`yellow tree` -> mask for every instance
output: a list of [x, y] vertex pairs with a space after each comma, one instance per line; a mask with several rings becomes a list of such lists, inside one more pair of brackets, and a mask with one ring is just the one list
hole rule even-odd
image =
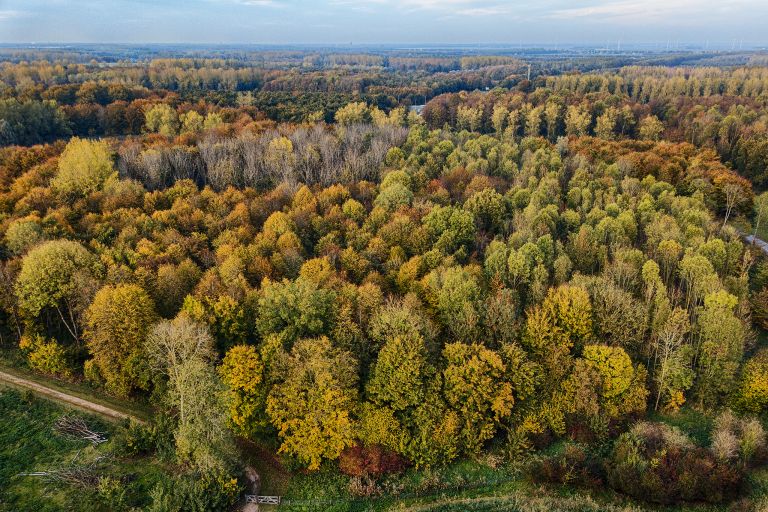
[[462, 446], [465, 452], [472, 454], [478, 453], [482, 447], [483, 443], [493, 437], [499, 424], [511, 414], [514, 401], [512, 382], [507, 379], [506, 367], [499, 354], [480, 345], [474, 344], [453, 343], [446, 345], [443, 351], [446, 366], [443, 372], [443, 392], [448, 405], [456, 411], [461, 425], [460, 437]]
[[279, 452], [292, 456], [311, 470], [317, 470], [324, 459], [335, 460], [345, 448], [353, 444], [355, 435], [354, 411], [357, 406], [357, 363], [349, 353], [334, 348], [326, 337], [299, 340], [285, 359], [285, 373], [283, 379], [273, 387], [267, 399], [267, 412], [278, 433], [281, 444]]
[[117, 174], [113, 165], [112, 154], [106, 142], [102, 141], [92, 141], [75, 137], [69, 141], [64, 151], [59, 159], [58, 170], [51, 182], [51, 187], [58, 193], [68, 197], [83, 196], [101, 189], [108, 180], [117, 179]]
[[122, 396], [127, 396], [136, 388], [146, 389], [147, 383], [146, 372], [142, 370], [144, 359], [143, 349], [147, 333], [156, 318], [153, 301], [141, 287], [129, 283], [116, 286], [104, 286], [96, 295], [86, 312], [86, 327], [85, 336], [89, 350], [99, 371], [109, 389]]
[[225, 356], [219, 369], [223, 382], [228, 387], [230, 419], [237, 432], [248, 437], [252, 437], [262, 428], [269, 424], [264, 410], [266, 406], [266, 394], [263, 362], [256, 348], [251, 345], [238, 345], [231, 348]]

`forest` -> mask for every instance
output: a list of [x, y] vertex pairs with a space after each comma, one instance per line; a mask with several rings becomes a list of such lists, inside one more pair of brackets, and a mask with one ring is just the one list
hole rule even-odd
[[[768, 143], [768, 55], [736, 52], [545, 56], [520, 52], [271, 50], [226, 52], [83, 49], [64, 52], [3, 48], [0, 57], [0, 368], [142, 412], [115, 425], [80, 415], [110, 438], [80, 454], [76, 440], [49, 440], [51, 428], [62, 436], [60, 405], [1, 387], [0, 510], [87, 510], [235, 511], [250, 494], [280, 495], [286, 510], [385, 510], [420, 505], [419, 510], [618, 510], [760, 511], [768, 504], [768, 243]], [[45, 472], [44, 483], [18, 470]], [[58, 501], [40, 508], [44, 494]]]

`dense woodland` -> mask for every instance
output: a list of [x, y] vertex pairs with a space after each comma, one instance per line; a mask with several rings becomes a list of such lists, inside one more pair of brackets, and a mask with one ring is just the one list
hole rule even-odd
[[[153, 406], [153, 421], [126, 427], [119, 444], [123, 456], [163, 456], [170, 475], [151, 492], [150, 510], [228, 510], [243, 491], [241, 448], [247, 441], [277, 454], [289, 470], [344, 472], [358, 497], [376, 495], [377, 481], [392, 473], [430, 469], [491, 454], [537, 483], [606, 490], [655, 504], [704, 503], [760, 507], [747, 498], [751, 472], [768, 461], [764, 422], [768, 408], [768, 257], [742, 238], [768, 225], [768, 69], [755, 60], [738, 66], [627, 66], [605, 71], [604, 61], [544, 66], [528, 80], [528, 62], [512, 56], [406, 56], [264, 53], [257, 58], [169, 58], [112, 62], [28, 55], [0, 63], [0, 266], [0, 302], [4, 351], [14, 360], [41, 374], [83, 383], [117, 397]], [[703, 441], [659, 420], [692, 409], [714, 425]], [[428, 101], [420, 116], [407, 107]]]

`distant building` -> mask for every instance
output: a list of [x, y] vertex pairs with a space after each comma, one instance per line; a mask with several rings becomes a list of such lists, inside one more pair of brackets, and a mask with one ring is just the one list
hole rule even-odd
[[425, 105], [423, 104], [421, 105], [412, 105], [409, 107], [409, 111], [414, 112], [419, 115], [421, 115], [423, 110], [424, 110]]

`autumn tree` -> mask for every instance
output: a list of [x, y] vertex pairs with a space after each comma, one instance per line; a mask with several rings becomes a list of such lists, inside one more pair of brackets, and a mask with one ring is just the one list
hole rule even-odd
[[178, 133], [179, 127], [179, 119], [175, 109], [169, 105], [164, 103], [158, 103], [147, 110], [145, 114], [145, 127], [147, 131], [161, 134], [167, 136], [174, 136]]
[[84, 334], [88, 348], [101, 375], [106, 382], [107, 388], [122, 396], [126, 396], [136, 389], [146, 389], [147, 385], [146, 371], [142, 368], [145, 363], [144, 344], [147, 333], [156, 318], [153, 301], [140, 286], [127, 284], [115, 286], [104, 286], [95, 296], [85, 315], [86, 330]]
[[457, 414], [460, 419], [461, 428], [459, 436], [463, 451], [470, 454], [478, 453], [482, 447], [483, 443], [493, 437], [499, 424], [510, 416], [515, 400], [513, 387], [501, 356], [495, 352], [477, 344], [451, 343], [444, 348], [443, 355], [446, 365], [443, 374], [444, 395], [447, 403]]
[[112, 154], [106, 141], [95, 141], [74, 137], [67, 145], [59, 160], [58, 171], [51, 181], [51, 188], [66, 197], [74, 197], [83, 196], [101, 189], [107, 181], [117, 179], [117, 174], [114, 168]]
[[228, 390], [229, 413], [230, 420], [238, 432], [251, 438], [269, 423], [265, 413], [267, 391], [264, 372], [264, 365], [257, 349], [251, 345], [238, 345], [231, 348], [226, 354], [219, 369], [222, 379]]
[[279, 451], [293, 457], [311, 470], [317, 470], [323, 460], [335, 460], [343, 449], [353, 444], [355, 432], [355, 409], [357, 405], [357, 364], [349, 353], [333, 348], [329, 340], [323, 337], [312, 339], [303, 339], [296, 342], [285, 360], [285, 369], [281, 381], [273, 387], [267, 399], [266, 411], [278, 433], [281, 443]]
[[371, 114], [365, 102], [352, 102], [337, 110], [335, 116], [335, 121], [341, 125], [359, 124], [371, 121]]
[[735, 396], [735, 403], [739, 410], [755, 414], [759, 414], [765, 411], [768, 406], [768, 350], [762, 349], [757, 354], [747, 361], [742, 370], [740, 381]]
[[568, 412], [577, 416], [599, 435], [607, 434], [608, 422], [621, 419], [632, 414], [640, 414], [645, 411], [648, 392], [645, 386], [647, 374], [643, 365], [633, 365], [631, 359], [622, 348], [599, 345], [589, 345], [584, 348], [582, 357], [576, 360], [572, 373], [564, 384], [564, 399]]
[[639, 135], [642, 140], [658, 141], [664, 130], [664, 125], [656, 116], [652, 115], [645, 117], [640, 121], [639, 128]]

